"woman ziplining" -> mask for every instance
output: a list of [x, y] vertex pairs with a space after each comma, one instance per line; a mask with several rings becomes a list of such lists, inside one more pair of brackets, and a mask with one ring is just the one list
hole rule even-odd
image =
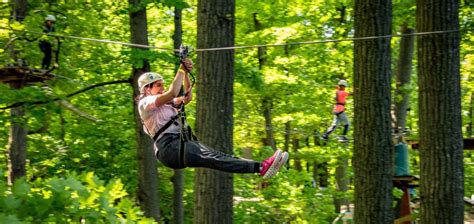
[[[189, 77], [193, 67], [191, 59], [183, 59], [177, 72], [168, 90], [165, 90], [163, 77], [157, 73], [153, 72], [148, 72], [141, 75], [138, 80], [138, 84], [140, 92], [138, 99], [138, 110], [143, 123], [144, 130], [154, 141], [154, 149], [156, 158], [166, 166], [175, 169], [180, 169], [188, 167], [203, 167], [233, 173], [258, 173], [264, 178], [270, 178], [274, 176], [287, 161], [289, 156], [287, 152], [283, 152], [279, 149], [270, 157], [260, 162], [235, 157], [213, 149], [199, 142], [192, 134], [186, 123], [184, 112], [184, 105], [189, 103], [192, 99], [192, 85]], [[184, 87], [183, 96], [178, 96], [184, 80]]]

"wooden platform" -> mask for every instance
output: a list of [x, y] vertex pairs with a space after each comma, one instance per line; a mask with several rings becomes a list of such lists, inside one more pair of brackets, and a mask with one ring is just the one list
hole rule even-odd
[[[474, 150], [474, 138], [466, 138], [464, 139], [463, 140], [464, 150]], [[407, 140], [407, 143], [412, 146], [410, 147], [413, 149], [419, 149], [419, 144], [418, 140]]]
[[48, 72], [48, 70], [37, 69], [26, 67], [15, 66], [6, 67], [0, 68], [0, 82], [7, 83], [15, 83], [22, 82], [25, 84], [29, 84], [39, 82], [41, 82], [55, 78], [54, 74]]
[[419, 185], [419, 177], [417, 176], [409, 175], [406, 175], [402, 176], [393, 176], [393, 179], [392, 179], [394, 187], [400, 188], [400, 189], [404, 187], [413, 188], [420, 186]]

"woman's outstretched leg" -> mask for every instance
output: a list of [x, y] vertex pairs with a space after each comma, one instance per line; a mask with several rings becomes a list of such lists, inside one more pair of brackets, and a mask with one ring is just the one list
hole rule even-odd
[[262, 163], [251, 160], [239, 158], [233, 156], [213, 149], [201, 143], [194, 141], [186, 143], [184, 158], [185, 165], [191, 167], [204, 167], [232, 173], [258, 173], [265, 178], [269, 178], [275, 175], [279, 170], [288, 160], [288, 153], [277, 150], [274, 155], [266, 159]]

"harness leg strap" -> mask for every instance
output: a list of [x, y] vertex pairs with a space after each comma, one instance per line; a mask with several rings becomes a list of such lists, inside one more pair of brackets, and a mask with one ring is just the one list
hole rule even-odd
[[183, 138], [183, 136], [181, 133], [180, 140], [179, 155], [179, 165], [183, 167], [187, 167], [186, 162], [185, 164], [185, 159], [184, 159], [186, 148], [186, 144], [184, 144], [188, 141], [184, 139], [186, 138]]

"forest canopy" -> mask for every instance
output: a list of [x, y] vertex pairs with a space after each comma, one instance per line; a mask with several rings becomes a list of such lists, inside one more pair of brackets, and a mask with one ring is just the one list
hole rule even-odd
[[[199, 71], [198, 57], [205, 52], [198, 48], [199, 13], [197, 0], [117, 1], [54, 1], [1, 1], [0, 6], [0, 145], [2, 159], [0, 185], [0, 222], [74, 222], [82, 220], [89, 222], [151, 222], [158, 219], [146, 211], [137, 190], [142, 180], [139, 134], [142, 128], [136, 121], [134, 106], [137, 85], [133, 71], [147, 67], [163, 76], [168, 85], [175, 75], [179, 61], [175, 53], [176, 9], [181, 12], [182, 44], [191, 46], [190, 58], [195, 62], [197, 83], [193, 91], [195, 100], [186, 106], [187, 120], [194, 129], [200, 120], [197, 104], [206, 85]], [[235, 22], [234, 46], [250, 46], [233, 50], [232, 129], [232, 153], [237, 156], [261, 161], [277, 148], [290, 152], [290, 162], [276, 177], [266, 181], [253, 174], [233, 175], [233, 223], [258, 223], [265, 222], [329, 223], [338, 217], [341, 210], [354, 201], [354, 171], [352, 167], [355, 128], [351, 126], [348, 133], [349, 142], [342, 144], [335, 139], [343, 130], [339, 127], [325, 144], [320, 137], [332, 123], [335, 89], [339, 80], [347, 80], [349, 93], [365, 90], [354, 90], [354, 69], [355, 7], [353, 1], [301, 1], [235, 0], [235, 15], [224, 15]], [[416, 1], [392, 1], [390, 52], [390, 82], [385, 88], [391, 91], [391, 125], [396, 126], [395, 104], [407, 97], [403, 130], [394, 134], [402, 135], [404, 142], [418, 141], [420, 137], [419, 114], [419, 84], [417, 43], [413, 40], [412, 56], [407, 71], [411, 81], [399, 88], [397, 76], [402, 58], [402, 40], [408, 29], [416, 33]], [[459, 62], [462, 138], [473, 138], [474, 66], [473, 1], [460, 1], [459, 6]], [[173, 211], [174, 171], [157, 162], [157, 192], [159, 203], [159, 219], [166, 223], [176, 220]], [[4, 79], [6, 67], [27, 67], [29, 73], [39, 74], [44, 56], [39, 46], [42, 39], [52, 42], [53, 55], [49, 73], [55, 77], [41, 82], [9, 82]], [[14, 124], [24, 131], [25, 139], [18, 144], [25, 146], [25, 175], [13, 181], [9, 177], [11, 144]], [[194, 221], [195, 169], [188, 168], [184, 172], [183, 191], [184, 223]], [[133, 47], [131, 15], [145, 9], [148, 47]], [[464, 196], [474, 195], [474, 156], [471, 150], [463, 150]], [[412, 175], [420, 176], [420, 152], [409, 148], [409, 164]], [[54, 32], [44, 33], [45, 18], [49, 15], [55, 15]], [[350, 121], [354, 119], [354, 97], [347, 97], [346, 112]], [[400, 198], [402, 192], [394, 187], [393, 197]], [[419, 196], [416, 188], [412, 197]]]

